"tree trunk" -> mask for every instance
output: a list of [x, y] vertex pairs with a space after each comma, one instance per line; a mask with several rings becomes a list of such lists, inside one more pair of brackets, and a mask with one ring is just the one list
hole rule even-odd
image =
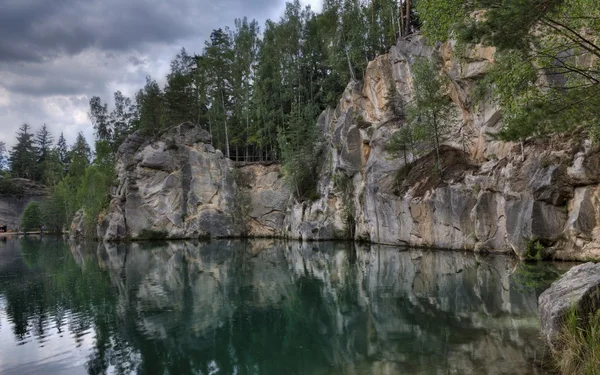
[[224, 95], [222, 90], [221, 89], [222, 103], [224, 119], [225, 140], [226, 150], [226, 157], [230, 159], [230, 152], [229, 143], [228, 132], [227, 117], [225, 105], [224, 100]]
[[440, 156], [439, 135], [437, 122], [437, 118], [434, 114], [433, 118], [434, 134], [434, 141], [436, 153], [436, 166], [437, 170], [441, 177], [441, 169]]
[[357, 80], [356, 79], [351, 63], [348, 51], [348, 49], [346, 46], [345, 50], [347, 58], [348, 65], [351, 76], [353, 80]]
[[402, 36], [405, 35], [404, 30], [404, 12], [403, 1], [401, 0], [399, 0], [399, 10], [400, 14], [399, 21], [399, 33], [400, 35], [398, 36]]
[[411, 4], [411, 0], [406, 0], [406, 25], [405, 23], [406, 30], [405, 35], [409, 35], [410, 33], [410, 14]]

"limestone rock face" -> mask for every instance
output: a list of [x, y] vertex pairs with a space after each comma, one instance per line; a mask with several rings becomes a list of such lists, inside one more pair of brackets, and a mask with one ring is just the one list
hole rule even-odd
[[81, 240], [85, 238], [84, 215], [82, 208], [76, 212], [71, 224], [69, 235], [70, 235], [70, 239], [75, 240]]
[[[13, 188], [17, 193], [5, 194], [0, 194], [0, 226], [6, 225], [10, 231], [19, 228], [21, 217], [28, 203], [32, 201], [40, 201], [47, 197], [50, 193], [47, 187], [27, 179], [13, 178], [11, 181]], [[0, 183], [4, 182], [0, 179]]]
[[244, 221], [245, 228], [248, 236], [255, 237], [279, 237], [283, 236], [283, 226], [290, 197], [289, 189], [285, 183], [282, 173], [280, 165], [276, 164], [268, 165], [254, 164], [238, 167], [239, 178], [237, 179], [239, 192], [239, 195], [242, 201]]
[[572, 268], [560, 279], [551, 285], [552, 286], [541, 294], [539, 298], [539, 308], [542, 334], [548, 344], [553, 347], [565, 318], [571, 308], [575, 308], [579, 316], [583, 317], [590, 313], [600, 308], [600, 264], [586, 263]]
[[[487, 99], [477, 105], [473, 104], [473, 90], [477, 81], [494, 62], [494, 49], [478, 46], [468, 48], [468, 56], [458, 56], [451, 42], [434, 48], [427, 45], [418, 34], [401, 39], [387, 54], [378, 57], [368, 65], [363, 83], [353, 81], [347, 87], [337, 107], [324, 111], [317, 126], [324, 132], [317, 201], [291, 203], [285, 221], [284, 230], [287, 237], [306, 240], [321, 240], [345, 237], [387, 244], [400, 244], [497, 252], [513, 252], [523, 258], [530, 256], [553, 257], [559, 259], [600, 259], [600, 169], [600, 153], [587, 139], [580, 137], [531, 140], [522, 144], [498, 141], [495, 137], [501, 127], [501, 111], [495, 104]], [[443, 72], [450, 80], [447, 96], [457, 107], [456, 124], [441, 146], [442, 172], [435, 174], [435, 157], [429, 149], [418, 149], [398, 155], [388, 152], [387, 146], [394, 133], [407, 124], [404, 116], [393, 113], [387, 106], [390, 85], [395, 88], [402, 102], [409, 103], [413, 96], [412, 66], [418, 58], [441, 60]], [[535, 247], [544, 249], [539, 255], [530, 251]]]
[[[573, 260], [600, 259], [600, 149], [583, 135], [527, 140], [521, 144], [499, 141], [496, 136], [502, 127], [501, 109], [488, 98], [475, 104], [473, 92], [477, 82], [494, 63], [494, 48], [470, 45], [466, 56], [460, 56], [452, 42], [434, 47], [427, 45], [419, 34], [402, 38], [388, 53], [369, 63], [363, 82], [353, 81], [348, 84], [336, 108], [328, 108], [321, 114], [316, 125], [321, 133], [316, 200], [299, 202], [294, 199], [278, 165], [256, 165], [236, 166], [211, 147], [209, 133], [190, 124], [182, 124], [149, 141], [134, 133], [119, 149], [117, 167], [119, 185], [98, 229], [98, 237], [108, 240], [142, 237], [150, 231], [166, 231], [169, 238], [219, 237], [245, 235], [253, 237], [283, 237], [306, 240], [354, 239], [393, 245], [400, 244], [491, 252], [510, 252], [522, 257], [549, 257]], [[441, 171], [437, 173], [435, 153], [421, 145], [400, 154], [388, 152], [389, 140], [407, 123], [402, 109], [393, 112], [389, 107], [390, 89], [394, 87], [400, 102], [409, 103], [413, 97], [413, 65], [420, 58], [441, 60], [442, 73], [450, 79], [446, 93], [457, 109], [454, 124], [440, 147]]]
[[170, 129], [160, 136], [150, 140], [145, 140], [137, 134], [130, 136], [119, 149], [116, 167], [119, 183], [107, 212], [103, 217], [98, 227], [98, 237], [105, 240], [120, 240], [126, 238], [140, 239], [158, 232], [169, 238], [188, 238], [238, 236], [242, 234], [241, 224], [235, 219], [237, 186], [231, 172], [230, 162], [220, 151], [216, 151], [209, 145], [210, 139], [209, 133], [201, 127], [185, 123]]

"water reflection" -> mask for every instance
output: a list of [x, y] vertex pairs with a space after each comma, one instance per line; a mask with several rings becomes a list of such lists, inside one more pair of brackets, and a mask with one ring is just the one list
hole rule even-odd
[[0, 243], [0, 373], [102, 373], [185, 374], [464, 374], [469, 373], [510, 374], [540, 374], [536, 361], [541, 353], [538, 329], [536, 296], [560, 271], [551, 265], [528, 265], [525, 270], [509, 257], [484, 257], [453, 252], [401, 251], [393, 248], [362, 247], [349, 244], [304, 244], [267, 241], [198, 243], [190, 242], [118, 245], [102, 244], [71, 246], [59, 240], [26, 239]]

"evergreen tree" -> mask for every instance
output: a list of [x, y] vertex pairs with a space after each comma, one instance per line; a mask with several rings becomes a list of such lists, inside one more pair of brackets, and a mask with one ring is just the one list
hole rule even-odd
[[197, 118], [196, 110], [197, 102], [192, 73], [193, 69], [193, 57], [188, 54], [184, 47], [171, 63], [171, 71], [167, 76], [167, 82], [164, 91], [165, 110], [167, 118], [167, 123], [171, 125], [178, 124], [187, 121], [195, 122]]
[[46, 124], [43, 124], [42, 128], [37, 132], [35, 138], [34, 142], [36, 153], [36, 167], [35, 180], [43, 183], [46, 178], [45, 174], [49, 166], [47, 162], [52, 149], [52, 145], [54, 140], [52, 136], [48, 130]]
[[59, 139], [57, 143], [56, 150], [58, 154], [60, 162], [62, 163], [66, 171], [67, 168], [68, 170], [69, 158], [69, 152], [66, 140], [63, 133], [61, 132]]
[[142, 90], [140, 90], [136, 96], [136, 103], [139, 109], [139, 128], [144, 134], [151, 135], [157, 134], [167, 126], [165, 122], [166, 118], [163, 92], [157, 82], [149, 76], [146, 79], [146, 84]]
[[85, 170], [89, 165], [91, 160], [91, 150], [85, 138], [81, 132], [77, 136], [76, 140], [69, 153], [70, 163], [69, 170], [69, 174], [77, 179], [83, 177]]
[[232, 108], [232, 77], [233, 55], [232, 45], [228, 29], [216, 29], [211, 33], [210, 40], [206, 42], [204, 53], [207, 62], [205, 66], [209, 69], [211, 80], [208, 87], [208, 93], [210, 105], [208, 113], [209, 120], [211, 124], [210, 129], [216, 146], [224, 151], [226, 156], [230, 158], [230, 144], [229, 125], [230, 115]]
[[17, 136], [17, 142], [10, 152], [10, 162], [11, 174], [13, 177], [33, 179], [35, 177], [36, 165], [36, 151], [34, 145], [34, 136], [30, 131], [30, 126], [27, 124], [23, 124], [19, 129]]

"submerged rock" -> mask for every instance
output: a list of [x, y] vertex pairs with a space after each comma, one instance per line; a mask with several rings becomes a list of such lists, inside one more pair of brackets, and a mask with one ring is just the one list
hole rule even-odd
[[542, 334], [549, 346], [554, 348], [559, 337], [560, 331], [566, 316], [572, 308], [576, 310], [578, 317], [586, 317], [589, 313], [600, 309], [600, 264], [586, 263], [572, 268], [560, 279], [551, 285], [552, 286], [541, 294], [539, 298], [539, 309]]

